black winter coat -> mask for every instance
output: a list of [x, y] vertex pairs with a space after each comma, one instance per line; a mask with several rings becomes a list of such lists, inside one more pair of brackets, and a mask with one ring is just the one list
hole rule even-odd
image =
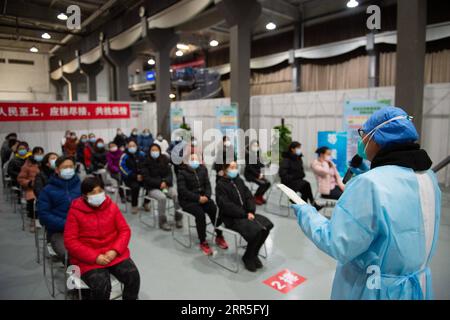
[[302, 156], [298, 156], [290, 152], [284, 152], [283, 155], [283, 159], [280, 165], [279, 170], [279, 174], [282, 183], [290, 187], [295, 181], [302, 180], [305, 176], [303, 165]]
[[[246, 180], [251, 181], [258, 179], [261, 173], [261, 169], [265, 167], [263, 163], [260, 160], [260, 155], [258, 151], [256, 155], [255, 154], [255, 153], [251, 151], [247, 150], [245, 157], [246, 165], [244, 171], [244, 175], [246, 179]], [[253, 163], [250, 163], [250, 159], [251, 161]]]
[[219, 213], [226, 226], [233, 225], [235, 219], [248, 219], [248, 213], [255, 213], [255, 204], [253, 195], [242, 179], [238, 176], [234, 180], [227, 177], [219, 177], [216, 187], [216, 201], [219, 208]]
[[38, 199], [40, 193], [44, 188], [47, 184], [50, 178], [54, 173], [55, 172], [46, 166], [42, 166], [44, 167], [41, 167], [40, 171], [36, 177], [33, 185], [33, 189], [36, 199]]
[[156, 159], [147, 156], [140, 166], [140, 173], [143, 177], [143, 183], [145, 188], [149, 190], [156, 189], [160, 189], [161, 182], [165, 182], [170, 188], [173, 184], [173, 178], [171, 166], [170, 162], [167, 156], [162, 154]]
[[189, 166], [184, 164], [179, 167], [177, 177], [177, 181], [178, 197], [181, 207], [190, 203], [198, 203], [200, 196], [207, 196], [210, 200], [211, 196], [211, 186], [210, 182], [207, 168], [203, 165], [201, 165], [195, 170]]
[[16, 156], [9, 161], [7, 169], [8, 176], [9, 176], [14, 184], [18, 183], [17, 182], [17, 178], [20, 172], [22, 167], [24, 164], [26, 160], [25, 158], [21, 158]]
[[92, 154], [91, 159], [91, 160], [93, 171], [97, 171], [97, 170], [106, 168], [107, 162], [106, 153], [105, 149], [102, 149], [102, 152], [98, 150], [94, 151], [96, 152]]

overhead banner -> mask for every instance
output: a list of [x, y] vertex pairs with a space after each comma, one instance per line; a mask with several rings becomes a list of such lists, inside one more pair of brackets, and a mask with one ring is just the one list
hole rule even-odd
[[182, 125], [183, 121], [183, 117], [184, 115], [183, 110], [181, 107], [175, 106], [176, 107], [172, 107], [170, 111], [170, 122], [171, 132], [172, 132], [177, 129]]
[[357, 130], [361, 127], [374, 112], [384, 107], [391, 105], [391, 100], [376, 100], [372, 101], [346, 101], [344, 107], [344, 112], [343, 131], [347, 131], [347, 159], [351, 160], [356, 153], [357, 155], [357, 145], [359, 137]]
[[328, 147], [331, 151], [333, 160], [340, 175], [344, 176], [347, 169], [347, 132], [323, 131], [318, 133], [318, 147]]
[[126, 119], [130, 118], [130, 103], [108, 103], [54, 102], [0, 102], [0, 122], [33, 121], [75, 120], [111, 119]]

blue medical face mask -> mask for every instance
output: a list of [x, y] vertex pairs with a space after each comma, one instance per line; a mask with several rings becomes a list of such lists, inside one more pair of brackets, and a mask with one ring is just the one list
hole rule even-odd
[[97, 146], [97, 148], [101, 149], [104, 148], [104, 144], [102, 143], [98, 143]]
[[236, 178], [238, 176], [239, 172], [239, 170], [237, 169], [229, 169], [227, 172], [227, 176], [232, 179]]
[[50, 168], [55, 169], [56, 167], [56, 159], [52, 159], [49, 161], [50, 167]]
[[158, 151], [151, 151], [151, 156], [153, 159], [157, 159], [160, 155], [160, 152]]
[[190, 167], [195, 170], [196, 169], [198, 168], [200, 164], [198, 160], [190, 160], [189, 163]]
[[95, 137], [93, 138], [89, 138], [89, 141], [93, 143], [95, 143], [96, 139]]
[[133, 154], [137, 152], [137, 148], [135, 147], [129, 147], [128, 150], [131, 154]]
[[302, 152], [300, 148], [296, 148], [295, 150], [295, 154], [298, 156], [302, 155]]
[[65, 168], [60, 171], [60, 177], [66, 180], [70, 180], [75, 174], [75, 170], [72, 168]]
[[358, 142], [357, 153], [362, 159], [367, 160], [366, 147], [363, 142], [362, 138], [359, 138]]
[[25, 149], [20, 149], [19, 151], [18, 149], [18, 154], [21, 156], [25, 156], [26, 155], [28, 151]]
[[85, 138], [83, 138], [79, 140], [83, 143], [86, 143], [87, 141], [87, 139]]
[[44, 156], [42, 155], [34, 155], [33, 157], [35, 161], [40, 162], [43, 160]]
[[106, 197], [105, 192], [101, 192], [101, 193], [95, 195], [91, 195], [87, 197], [87, 201], [91, 206], [98, 207], [105, 201]]
[[150, 134], [149, 132], [145, 132], [144, 131], [143, 136], [147, 137], [151, 135]]

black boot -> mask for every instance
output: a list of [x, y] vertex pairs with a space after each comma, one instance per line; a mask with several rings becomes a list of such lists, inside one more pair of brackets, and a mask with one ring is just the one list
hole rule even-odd
[[263, 267], [263, 265], [261, 261], [258, 256], [260, 251], [260, 250], [264, 244], [269, 234], [269, 231], [265, 230], [262, 230], [259, 239], [258, 243], [257, 243], [255, 260], [255, 264], [258, 269]]

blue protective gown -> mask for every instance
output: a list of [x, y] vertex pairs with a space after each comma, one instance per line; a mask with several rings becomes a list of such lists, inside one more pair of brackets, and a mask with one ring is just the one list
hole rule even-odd
[[432, 299], [431, 273], [428, 266], [434, 251], [438, 236], [441, 203], [441, 195], [435, 175], [430, 169], [419, 176], [412, 169], [390, 165], [375, 168], [352, 179], [337, 203], [330, 221], [316, 211], [314, 207], [308, 205], [294, 206], [300, 227], [317, 247], [338, 261], [332, 292], [331, 299]]

